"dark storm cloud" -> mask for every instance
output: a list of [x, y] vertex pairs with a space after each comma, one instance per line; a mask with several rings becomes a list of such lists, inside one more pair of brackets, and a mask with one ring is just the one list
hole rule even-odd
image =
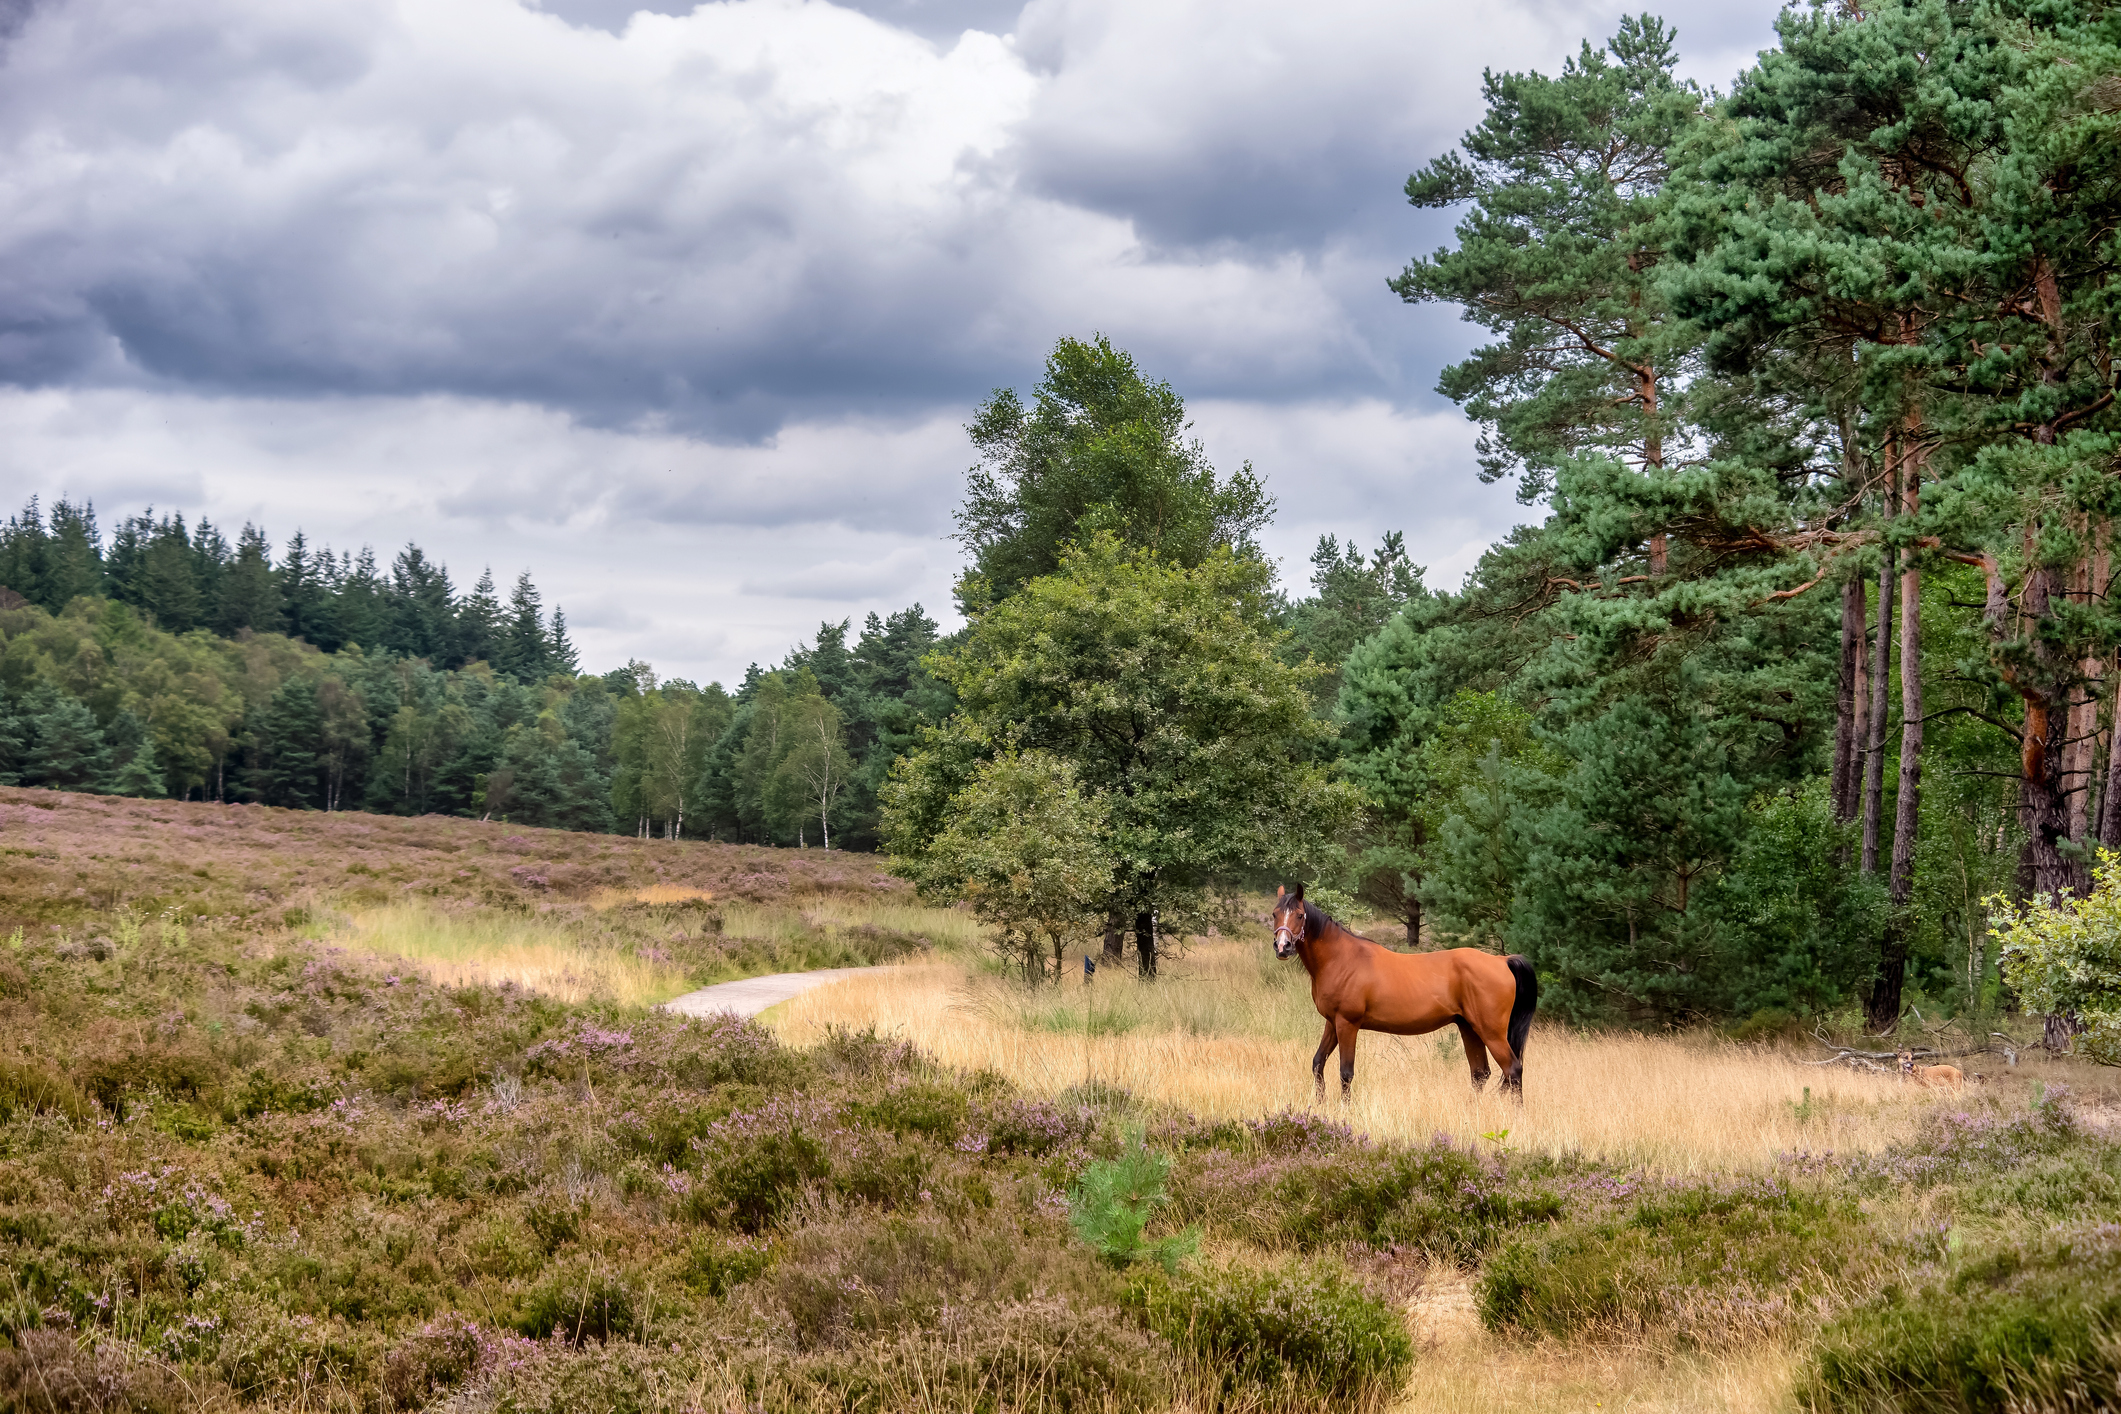
[[[1474, 24], [1440, 25], [1426, 7], [1038, 0], [1028, 6], [881, 0], [853, 9], [769, 1], [641, 11], [599, 0], [546, 0], [544, 13], [502, 0], [400, 7], [370, 0], [274, 6], [231, 0], [162, 7], [131, 0], [66, 0], [29, 13], [5, 56], [0, 155], [13, 206], [0, 220], [0, 379], [24, 386], [113, 383], [280, 395], [437, 393], [533, 401], [605, 426], [640, 422], [735, 440], [842, 411], [907, 415], [1027, 377], [1055, 334], [1105, 329], [1216, 395], [1401, 395], [1409, 322], [1379, 289], [1405, 248], [1431, 245], [1443, 223], [1411, 219], [1394, 194], [1408, 167], [1455, 137], [1482, 57], [1553, 53], [1584, 26], [1537, 7], [1494, 5]], [[1007, 42], [966, 25], [1016, 26]]]

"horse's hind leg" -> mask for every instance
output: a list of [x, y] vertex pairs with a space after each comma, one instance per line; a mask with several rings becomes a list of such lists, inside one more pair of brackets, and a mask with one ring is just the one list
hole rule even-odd
[[1344, 1105], [1350, 1098], [1356, 1043], [1360, 1028], [1354, 1023], [1341, 1018], [1335, 1025], [1340, 1056], [1341, 1097]]
[[1482, 1091], [1490, 1075], [1489, 1058], [1487, 1048], [1476, 1030], [1464, 1018], [1454, 1018], [1464, 1046], [1469, 1066], [1472, 1087], [1477, 1092]]
[[1496, 1061], [1501, 1070], [1501, 1091], [1515, 1099], [1521, 1104], [1523, 1100], [1522, 1083], [1523, 1060], [1521, 1055], [1512, 1051], [1505, 1042], [1496, 1052]]
[[1329, 1019], [1325, 1021], [1323, 1038], [1314, 1057], [1313, 1066], [1315, 1085], [1314, 1102], [1322, 1104], [1324, 1096], [1324, 1068], [1326, 1060], [1332, 1053], [1337, 1043], [1336, 1029], [1333, 1021]]

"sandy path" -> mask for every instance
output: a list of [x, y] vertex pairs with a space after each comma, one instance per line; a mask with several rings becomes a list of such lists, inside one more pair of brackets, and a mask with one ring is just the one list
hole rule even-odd
[[791, 999], [815, 987], [848, 978], [891, 970], [883, 967], [865, 967], [815, 970], [807, 972], [766, 975], [713, 985], [683, 995], [663, 1004], [664, 1009], [692, 1016], [703, 1016], [726, 1012], [742, 1017], [755, 1017], [770, 1007]]

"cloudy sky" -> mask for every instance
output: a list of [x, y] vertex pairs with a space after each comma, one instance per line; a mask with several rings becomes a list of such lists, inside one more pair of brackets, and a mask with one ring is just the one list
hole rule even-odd
[[[959, 549], [946, 537], [970, 453], [962, 429], [974, 402], [998, 385], [1028, 387], [1056, 337], [1105, 332], [1181, 391], [1218, 466], [1251, 460], [1281, 504], [1269, 545], [1298, 589], [1316, 536], [1402, 530], [1433, 583], [1454, 586], [1484, 546], [1524, 514], [1507, 490], [1477, 484], [1464, 418], [1432, 392], [1437, 369], [1469, 344], [1452, 312], [1401, 305], [1384, 280], [1447, 238], [1449, 219], [1404, 205], [1403, 179], [1477, 120], [1482, 68], [1554, 69], [1582, 38], [1607, 35], [1623, 6], [1570, 0], [846, 0], [736, 0], [698, 5], [595, 0], [0, 0], [0, 492], [92, 498], [105, 524], [149, 506], [390, 554], [415, 538], [467, 585], [487, 563], [504, 584], [524, 567], [568, 613], [588, 668], [647, 658], [668, 674], [731, 680], [834, 620], [921, 601], [946, 622]], [[1693, 77], [1721, 85], [1771, 39], [1772, 4], [1686, 0], [1666, 7]]]

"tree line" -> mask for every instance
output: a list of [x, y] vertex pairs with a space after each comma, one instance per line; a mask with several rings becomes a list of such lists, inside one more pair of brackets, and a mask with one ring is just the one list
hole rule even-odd
[[458, 593], [446, 568], [410, 542], [384, 571], [369, 546], [355, 553], [312, 547], [298, 530], [276, 563], [266, 532], [246, 522], [233, 544], [205, 517], [190, 528], [181, 512], [156, 518], [152, 510], [123, 519], [105, 546], [92, 503], [56, 502], [47, 516], [35, 497], [0, 529], [0, 584], [16, 598], [58, 615], [79, 597], [110, 599], [134, 608], [156, 627], [178, 635], [199, 629], [227, 638], [249, 633], [284, 633], [332, 654], [349, 644], [450, 669], [481, 661], [525, 683], [580, 669], [561, 608], [548, 615], [528, 570], [520, 574], [504, 602], [488, 568], [468, 592]]
[[917, 723], [947, 712], [947, 696], [920, 666], [938, 631], [918, 605], [864, 625], [825, 624], [776, 669], [753, 668], [735, 690], [659, 677], [638, 661], [601, 675], [580, 673], [562, 610], [547, 612], [527, 571], [503, 603], [488, 572], [460, 595], [445, 568], [409, 544], [383, 573], [372, 554], [312, 550], [299, 532], [276, 561], [263, 532], [246, 524], [234, 547], [206, 520], [190, 528], [181, 515], [129, 517], [105, 543], [91, 506], [57, 502], [47, 516], [35, 500], [0, 530], [0, 784], [398, 814], [452, 813], [521, 824], [663, 836], [874, 848], [878, 783]]

